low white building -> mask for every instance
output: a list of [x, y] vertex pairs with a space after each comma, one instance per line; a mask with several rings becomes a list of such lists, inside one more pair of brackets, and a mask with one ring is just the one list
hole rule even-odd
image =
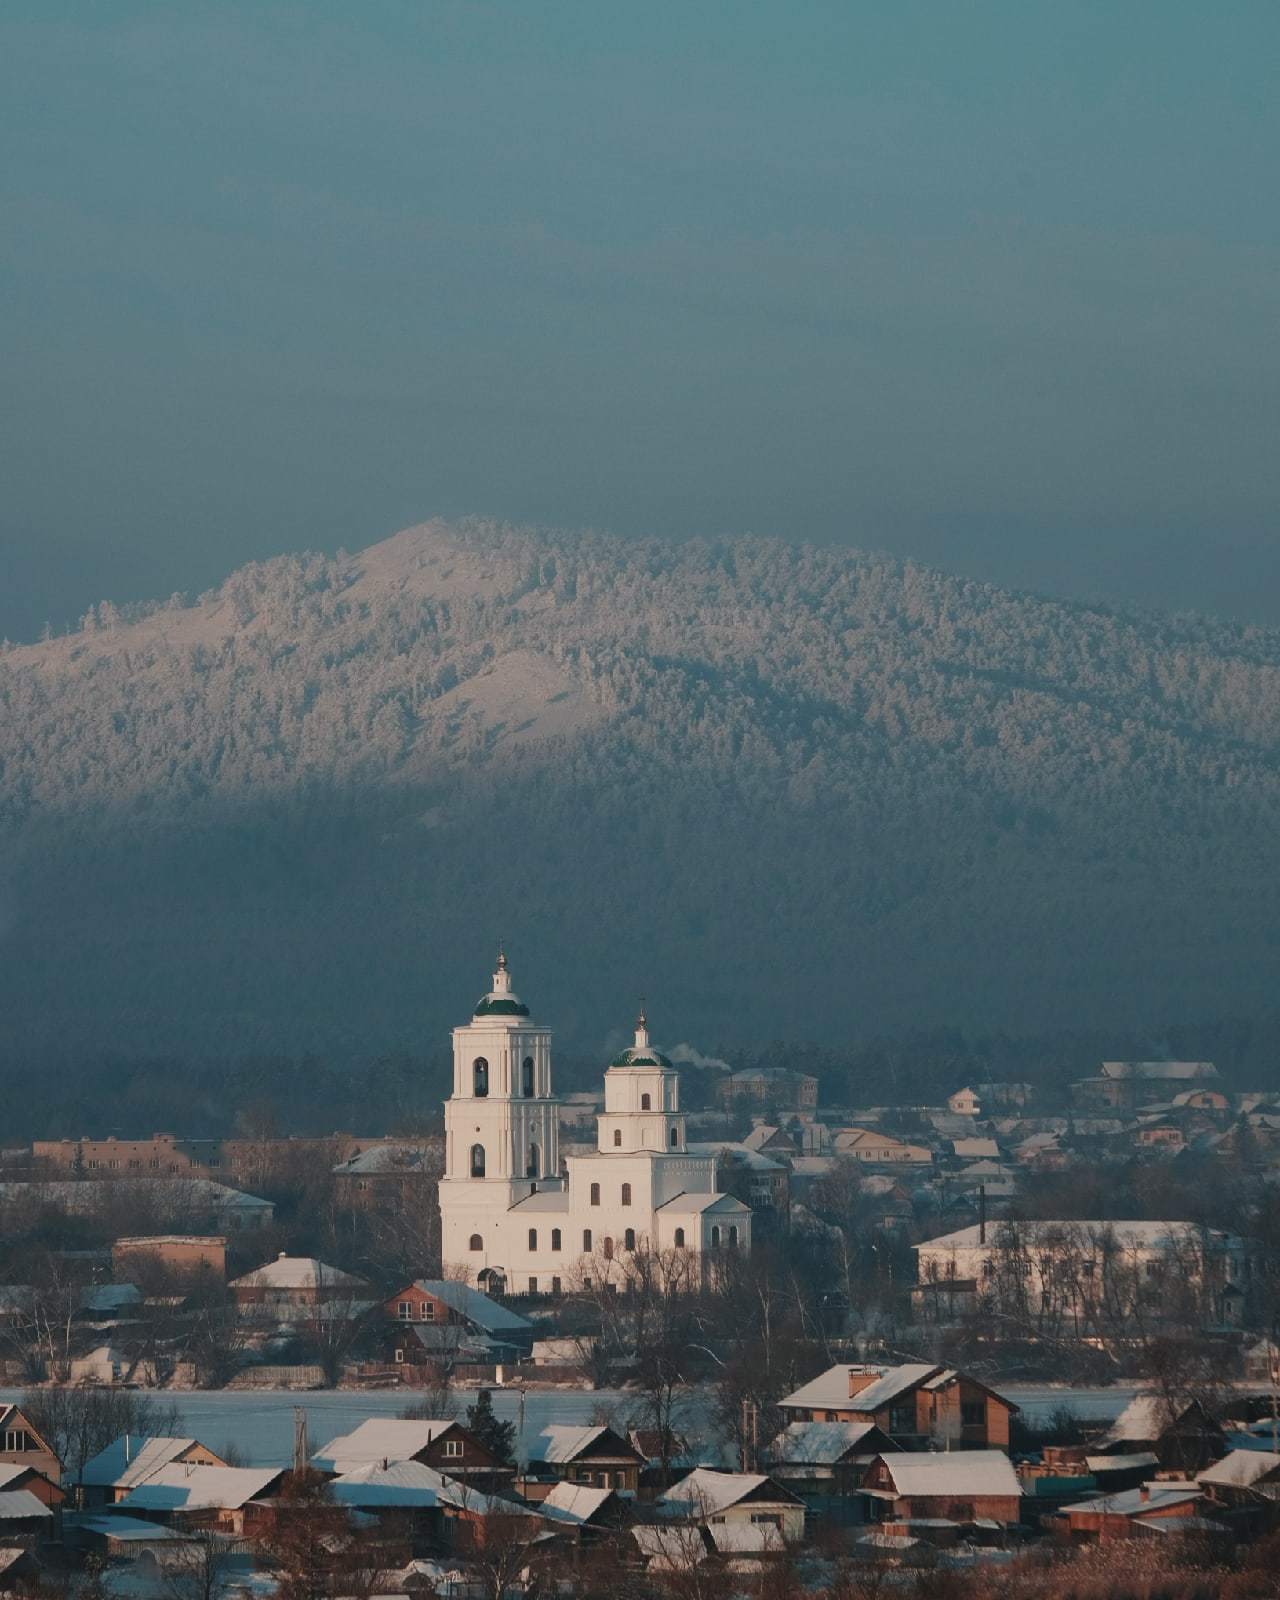
[[644, 1015], [638, 1020], [634, 1045], [614, 1059], [604, 1076], [604, 1110], [597, 1118], [597, 1149], [560, 1161], [558, 1103], [552, 1091], [550, 1030], [531, 1022], [528, 1009], [513, 991], [504, 956], [500, 956], [491, 991], [480, 999], [470, 1023], [454, 1030], [454, 1090], [445, 1107], [447, 1169], [439, 1187], [444, 1270], [495, 1292], [556, 1293], [606, 1282], [625, 1289], [639, 1272], [656, 1273], [671, 1290], [700, 1286], [722, 1251], [751, 1247], [751, 1211], [743, 1202], [716, 1189], [716, 1155], [689, 1150], [677, 1074], [670, 1060], [652, 1047]]

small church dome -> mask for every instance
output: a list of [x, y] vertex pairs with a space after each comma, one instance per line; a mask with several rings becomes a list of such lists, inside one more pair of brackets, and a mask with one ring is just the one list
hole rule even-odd
[[505, 953], [499, 951], [492, 990], [481, 998], [475, 1008], [473, 1015], [476, 1019], [493, 1016], [529, 1017], [529, 1009], [511, 988]]
[[674, 1070], [671, 1060], [651, 1046], [647, 1026], [647, 1019], [642, 1008], [637, 1020], [634, 1045], [624, 1050], [610, 1062], [610, 1068], [660, 1068]]

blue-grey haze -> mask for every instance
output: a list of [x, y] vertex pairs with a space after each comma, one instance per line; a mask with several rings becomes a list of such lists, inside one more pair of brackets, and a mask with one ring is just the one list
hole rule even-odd
[[1075, 0], [1072, 4], [705, 0], [625, 6], [593, 0], [372, 0], [366, 4], [9, 0], [0, 17], [0, 630], [21, 638], [77, 618], [91, 601], [203, 589], [244, 559], [305, 547], [355, 546], [429, 514], [480, 513], [633, 534], [760, 533], [886, 548], [1001, 583], [1210, 609], [1280, 623], [1276, 159], [1280, 10], [1272, 0]]

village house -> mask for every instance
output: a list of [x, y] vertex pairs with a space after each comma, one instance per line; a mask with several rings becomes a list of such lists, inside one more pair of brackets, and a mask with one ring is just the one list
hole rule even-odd
[[0, 1550], [18, 1549], [27, 1550], [53, 1537], [59, 1520], [54, 1509], [29, 1488], [0, 1489]]
[[161, 1376], [158, 1361], [130, 1353], [112, 1344], [103, 1344], [70, 1360], [68, 1367], [69, 1382], [73, 1385], [108, 1388], [119, 1383], [134, 1387], [156, 1388]]
[[334, 1438], [312, 1456], [310, 1464], [314, 1470], [334, 1477], [347, 1476], [360, 1468], [409, 1462], [419, 1463], [456, 1480], [474, 1484], [483, 1489], [500, 1489], [510, 1484], [514, 1471], [496, 1458], [463, 1424], [451, 1418], [433, 1419], [369, 1418], [349, 1433]]
[[728, 1109], [743, 1101], [758, 1106], [771, 1106], [781, 1110], [806, 1111], [816, 1107], [818, 1099], [818, 1080], [813, 1076], [780, 1068], [750, 1069], [725, 1074], [717, 1083], [717, 1095], [723, 1107]]
[[865, 1421], [792, 1422], [778, 1434], [763, 1453], [763, 1463], [773, 1478], [812, 1504], [836, 1500], [851, 1500], [859, 1494], [866, 1467], [879, 1455], [901, 1449], [877, 1424]]
[[[129, 1196], [147, 1204], [162, 1225], [187, 1232], [222, 1234], [252, 1231], [270, 1224], [275, 1213], [272, 1202], [207, 1179], [187, 1178], [175, 1183], [152, 1177], [142, 1177], [130, 1180]], [[72, 1180], [52, 1180], [37, 1182], [0, 1182], [0, 1204], [28, 1204], [58, 1210], [73, 1216], [95, 1215], [113, 1196], [98, 1183]]]
[[887, 1133], [863, 1128], [854, 1127], [836, 1130], [832, 1141], [834, 1153], [870, 1165], [919, 1167], [933, 1165], [934, 1152], [926, 1146], [911, 1143]]
[[1153, 1524], [1163, 1525], [1197, 1516], [1205, 1498], [1195, 1483], [1177, 1482], [1151, 1482], [1122, 1492], [1099, 1496], [1067, 1505], [1057, 1514], [1071, 1540], [1078, 1543], [1106, 1543], [1150, 1533]]
[[911, 1363], [889, 1368], [872, 1365], [835, 1365], [778, 1403], [784, 1415], [796, 1421], [872, 1423], [904, 1448], [1004, 1449], [1008, 1447], [1010, 1418], [1019, 1408], [969, 1375], [935, 1364]]
[[53, 1520], [43, 1530], [56, 1538], [61, 1531], [61, 1515], [66, 1495], [62, 1487], [34, 1468], [13, 1463], [0, 1466], [0, 1495], [24, 1493], [32, 1496], [49, 1510]]
[[517, 1486], [526, 1499], [535, 1502], [544, 1497], [556, 1480], [606, 1487], [635, 1494], [645, 1459], [631, 1442], [607, 1426], [553, 1424], [544, 1427], [529, 1446], [527, 1479]]
[[756, 1549], [794, 1544], [803, 1538], [805, 1526], [805, 1505], [798, 1495], [768, 1475], [698, 1468], [667, 1490], [654, 1503], [659, 1516], [704, 1527], [718, 1548], [744, 1549], [743, 1542], [717, 1539], [717, 1530], [729, 1528], [756, 1530]]
[[1162, 1471], [1190, 1476], [1206, 1468], [1225, 1454], [1228, 1447], [1226, 1431], [1198, 1399], [1171, 1410], [1160, 1395], [1146, 1393], [1135, 1396], [1095, 1448], [1099, 1455], [1149, 1452], [1155, 1456]]
[[281, 1251], [277, 1258], [233, 1281], [228, 1286], [240, 1316], [264, 1315], [282, 1318], [331, 1302], [346, 1302], [369, 1292], [368, 1281], [312, 1258], [292, 1257]]
[[950, 1094], [947, 1101], [948, 1109], [955, 1115], [977, 1118], [983, 1114], [983, 1103], [978, 1091], [969, 1085]]
[[614, 1489], [588, 1485], [561, 1480], [555, 1484], [547, 1495], [537, 1503], [537, 1511], [559, 1529], [569, 1534], [575, 1543], [589, 1545], [617, 1531], [627, 1519], [627, 1513], [623, 1501]]
[[119, 1437], [85, 1463], [80, 1478], [82, 1507], [89, 1510], [114, 1504], [123, 1499], [136, 1487], [162, 1468], [177, 1464], [227, 1465], [222, 1459], [194, 1438], [127, 1434]]
[[1020, 1522], [1023, 1489], [1008, 1457], [997, 1450], [960, 1450], [945, 1452], [908, 1452], [881, 1454], [864, 1470], [861, 1491], [868, 1503], [868, 1521], [908, 1525], [897, 1530], [910, 1537], [910, 1523], [920, 1521], [968, 1524], [986, 1520], [1010, 1527]]
[[1076, 1081], [1071, 1086], [1072, 1104], [1083, 1108], [1100, 1106], [1133, 1109], [1172, 1099], [1175, 1095], [1188, 1089], [1215, 1085], [1219, 1076], [1214, 1063], [1199, 1061], [1115, 1061], [1102, 1063], [1100, 1075]]
[[[433, 1351], [446, 1356], [460, 1348], [464, 1340], [492, 1360], [513, 1360], [531, 1353], [534, 1324], [467, 1284], [451, 1279], [419, 1279], [399, 1289], [382, 1304], [385, 1316], [403, 1326], [415, 1329], [451, 1330], [453, 1336], [421, 1341], [419, 1348], [428, 1356]], [[409, 1360], [413, 1350], [406, 1346], [402, 1360]]]
[[756, 1123], [740, 1142], [748, 1149], [776, 1157], [786, 1157], [800, 1153], [800, 1145], [794, 1134], [784, 1128], [764, 1123]]
[[16, 1404], [0, 1405], [0, 1462], [33, 1468], [56, 1485], [61, 1483], [61, 1463], [56, 1453], [38, 1432]]
[[1274, 1505], [1280, 1497], [1280, 1452], [1241, 1447], [1230, 1451], [1225, 1456], [1196, 1475], [1196, 1482], [1215, 1504], [1236, 1508], [1262, 1504]]
[[175, 1461], [157, 1469], [116, 1503], [124, 1514], [239, 1535], [251, 1534], [268, 1516], [267, 1502], [278, 1488], [285, 1471], [280, 1467], [244, 1468]]

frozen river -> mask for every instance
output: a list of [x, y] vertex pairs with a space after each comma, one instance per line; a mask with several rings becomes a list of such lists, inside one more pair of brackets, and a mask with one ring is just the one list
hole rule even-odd
[[[358, 1391], [161, 1391], [155, 1396], [160, 1403], [177, 1405], [182, 1433], [198, 1438], [217, 1453], [233, 1447], [246, 1462], [265, 1465], [288, 1464], [291, 1458], [295, 1407], [307, 1412], [309, 1447], [316, 1449], [371, 1416], [395, 1417], [416, 1399], [413, 1389]], [[606, 1409], [624, 1420], [638, 1408], [638, 1396], [623, 1390], [547, 1390], [526, 1392], [523, 1401], [524, 1436], [527, 1441], [549, 1422], [586, 1423]], [[1059, 1407], [1068, 1406], [1080, 1417], [1113, 1420], [1136, 1393], [1132, 1385], [1072, 1389], [1065, 1386], [1012, 1384], [999, 1386], [1031, 1423], [1044, 1421]], [[702, 1444], [714, 1437], [705, 1406], [694, 1401], [682, 1423], [685, 1431]], [[492, 1392], [495, 1411], [503, 1418], [521, 1421], [521, 1398], [517, 1391], [494, 1388]], [[474, 1398], [474, 1391], [459, 1389], [453, 1393], [453, 1407], [460, 1415]], [[20, 1390], [0, 1390], [0, 1401], [19, 1400]]]

